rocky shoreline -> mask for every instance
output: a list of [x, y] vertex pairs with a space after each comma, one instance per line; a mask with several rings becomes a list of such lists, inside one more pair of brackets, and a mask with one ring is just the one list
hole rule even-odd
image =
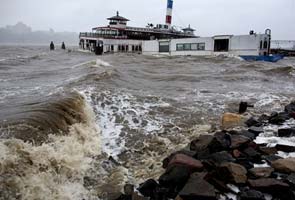
[[[222, 131], [218, 131], [212, 134], [202, 135], [195, 139], [183, 149], [172, 154], [163, 160], [163, 167], [165, 171], [157, 180], [149, 179], [142, 183], [135, 189], [133, 185], [125, 184], [124, 191], [118, 199], [123, 200], [148, 199], [157, 200], [173, 199], [184, 200], [213, 200], [217, 199], [260, 200], [276, 199], [287, 200], [295, 199], [295, 159], [287, 154], [295, 151], [295, 147], [290, 145], [280, 144], [272, 145], [256, 142], [257, 137], [264, 132], [265, 127], [272, 125], [276, 125], [280, 128], [274, 133], [278, 137], [282, 137], [286, 138], [295, 136], [295, 127], [283, 126], [289, 120], [295, 120], [295, 101], [285, 106], [284, 112], [274, 112], [269, 115], [264, 114], [258, 117], [252, 117], [243, 122], [241, 114], [245, 112], [247, 108], [247, 103], [240, 103], [239, 114], [231, 113], [225, 113], [222, 118]], [[279, 156], [278, 153], [288, 155], [284, 157]]]

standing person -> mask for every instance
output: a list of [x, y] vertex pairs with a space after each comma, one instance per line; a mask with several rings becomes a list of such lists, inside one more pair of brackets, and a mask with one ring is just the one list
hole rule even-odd
[[64, 42], [62, 42], [62, 45], [61, 47], [64, 51], [66, 48]]
[[50, 46], [50, 50], [54, 50], [55, 49], [53, 41], [51, 41]]

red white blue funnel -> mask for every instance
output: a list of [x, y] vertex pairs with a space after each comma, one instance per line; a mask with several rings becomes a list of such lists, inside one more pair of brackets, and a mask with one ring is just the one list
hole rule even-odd
[[173, 0], [167, 0], [167, 7], [166, 22], [166, 26], [167, 24], [169, 28], [171, 27], [172, 17], [173, 2]]

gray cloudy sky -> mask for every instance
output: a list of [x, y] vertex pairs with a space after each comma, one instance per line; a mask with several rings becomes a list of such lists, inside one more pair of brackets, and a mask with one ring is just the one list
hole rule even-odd
[[[50, 27], [57, 31], [89, 31], [93, 27], [107, 24], [106, 18], [114, 15], [118, 9], [121, 15], [130, 19], [129, 25], [136, 26], [144, 26], [150, 22], [155, 24], [164, 22], [166, 6], [166, 0], [0, 0], [0, 26], [12, 25], [19, 21], [26, 23], [35, 30], [48, 30]], [[295, 39], [295, 0], [174, 0], [173, 24], [182, 27], [189, 24], [197, 30], [196, 34], [202, 36], [210, 36], [218, 34], [243, 34], [248, 33], [251, 28], [258, 32], [263, 32], [267, 28], [271, 28], [273, 32], [273, 39]]]

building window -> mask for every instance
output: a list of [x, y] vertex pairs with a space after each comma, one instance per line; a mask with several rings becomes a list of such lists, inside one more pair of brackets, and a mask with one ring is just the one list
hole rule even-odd
[[189, 43], [185, 44], [184, 45], [184, 50], [189, 51], [187, 50], [191, 50], [191, 44]]
[[260, 49], [264, 48], [263, 47], [263, 41], [261, 39], [260, 44]]
[[204, 52], [205, 48], [205, 43], [198, 43], [198, 50], [203, 50]]
[[191, 50], [198, 50], [198, 44], [197, 43], [193, 43], [192, 45], [191, 43]]
[[176, 50], [179, 51], [204, 51], [205, 49], [205, 43], [187, 43], [183, 44], [177, 44], [176, 46]]
[[184, 49], [184, 45], [182, 44], [177, 44], [176, 46], [176, 50], [179, 51], [183, 51]]
[[111, 45], [111, 50], [113, 53], [114, 49], [114, 45]]
[[169, 42], [159, 42], [159, 52], [169, 52], [170, 48]]

